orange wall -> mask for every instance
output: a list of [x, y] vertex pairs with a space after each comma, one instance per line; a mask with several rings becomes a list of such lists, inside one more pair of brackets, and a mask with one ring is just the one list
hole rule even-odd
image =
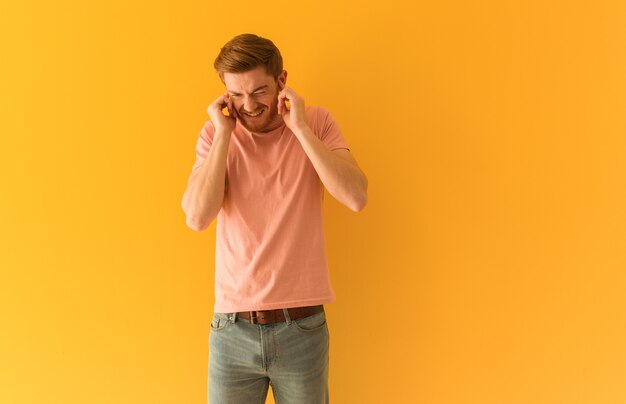
[[211, 65], [221, 46], [237, 33], [252, 32], [272, 39], [283, 52], [289, 85], [311, 105], [326, 105], [335, 115], [353, 152], [369, 179], [369, 205], [356, 214], [326, 195], [325, 220], [332, 282], [339, 300], [327, 306], [331, 342], [330, 395], [334, 403], [509, 404], [626, 404], [626, 26], [624, 1], [475, 1], [435, 2], [151, 2], [9, 2], [0, 11], [0, 96], [2, 145], [0, 149], [0, 403], [40, 403], [206, 403], [209, 328], [213, 302], [214, 223], [203, 234], [187, 229], [180, 202], [195, 155], [194, 146], [208, 106], [224, 89]]

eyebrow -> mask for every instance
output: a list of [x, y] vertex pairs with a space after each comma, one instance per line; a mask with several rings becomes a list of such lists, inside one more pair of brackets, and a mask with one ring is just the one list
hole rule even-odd
[[[268, 87], [267, 83], [266, 85], [261, 86], [253, 90], [252, 93], [256, 92], [257, 91], [266, 87]], [[231, 94], [236, 95], [240, 95], [242, 94], [232, 91], [231, 90]]]

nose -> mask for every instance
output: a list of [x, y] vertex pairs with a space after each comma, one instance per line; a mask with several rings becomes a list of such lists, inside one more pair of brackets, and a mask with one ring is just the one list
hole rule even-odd
[[252, 113], [257, 111], [258, 109], [257, 105], [253, 98], [249, 96], [245, 96], [243, 104], [243, 109], [247, 112], [248, 112]]

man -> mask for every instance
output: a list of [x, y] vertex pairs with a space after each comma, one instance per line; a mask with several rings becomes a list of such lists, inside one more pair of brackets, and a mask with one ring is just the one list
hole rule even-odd
[[335, 301], [335, 294], [329, 281], [322, 218], [323, 187], [340, 202], [355, 212], [362, 210], [367, 202], [367, 179], [353, 157], [332, 115], [323, 107], [305, 106], [304, 100], [286, 84], [287, 71], [283, 69], [281, 54], [272, 41], [252, 34], [242, 34], [231, 39], [221, 50], [213, 65], [227, 89], [207, 109], [210, 118], [203, 126], [196, 145], [196, 158], [182, 202], [188, 227], [201, 232], [217, 217], [215, 292], [216, 299], [209, 337], [209, 371], [208, 394], [210, 404], [265, 403], [270, 382], [276, 402], [281, 404], [328, 403], [329, 333], [323, 304]]

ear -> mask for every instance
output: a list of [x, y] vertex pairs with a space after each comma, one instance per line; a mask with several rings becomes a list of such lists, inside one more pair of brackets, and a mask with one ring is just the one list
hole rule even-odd
[[287, 75], [287, 71], [285, 70], [284, 69], [278, 77], [278, 80], [279, 90], [281, 90], [285, 87], [286, 83]]

